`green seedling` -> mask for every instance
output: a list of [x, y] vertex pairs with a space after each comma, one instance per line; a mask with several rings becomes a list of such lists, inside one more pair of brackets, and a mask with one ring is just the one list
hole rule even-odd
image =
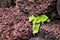
[[44, 15], [38, 16], [36, 17], [33, 15], [29, 17], [29, 22], [32, 22], [33, 23], [32, 28], [32, 33], [34, 34], [38, 33], [39, 27], [41, 23], [44, 24], [44, 22], [50, 22], [50, 20], [48, 16]]

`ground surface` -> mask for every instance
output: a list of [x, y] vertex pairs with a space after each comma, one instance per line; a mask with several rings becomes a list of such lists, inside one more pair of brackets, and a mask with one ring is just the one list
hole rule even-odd
[[[57, 12], [56, 7], [56, 2], [58, 1], [54, 0], [43, 0], [45, 1], [40, 0], [42, 1], [38, 0], [37, 1], [35, 0], [21, 0], [17, 1], [18, 3], [17, 2], [18, 6], [16, 7], [15, 8], [16, 5], [15, 0], [4, 0], [6, 1], [2, 0], [4, 1], [0, 0], [1, 4], [0, 2], [0, 40], [60, 40], [60, 17]], [[35, 35], [32, 34], [32, 29], [31, 31], [32, 25], [28, 20], [29, 16], [32, 15], [32, 14], [36, 16], [43, 14], [46, 14], [51, 20], [51, 22], [50, 23], [46, 23], [40, 26], [40, 28], [39, 33], [38, 33]], [[12, 3], [13, 3], [13, 4], [12, 5]], [[4, 6], [4, 4], [5, 4], [5, 5]]]

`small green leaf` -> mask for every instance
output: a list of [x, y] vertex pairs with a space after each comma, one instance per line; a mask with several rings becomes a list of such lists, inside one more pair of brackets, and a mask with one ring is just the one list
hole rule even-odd
[[44, 22], [49, 18], [45, 15], [40, 15], [42, 16], [38, 16], [34, 19], [33, 23], [37, 23]]
[[39, 28], [40, 24], [33, 24], [32, 30], [33, 32], [33, 34], [38, 33]]
[[44, 22], [49, 18], [45, 15], [41, 15], [40, 19], [42, 23], [43, 22]]
[[50, 22], [52, 20], [48, 19], [47, 18], [46, 22]]
[[33, 22], [33, 24], [38, 23], [40, 23], [41, 22], [40, 17], [41, 16], [39, 16], [35, 18]]
[[29, 17], [29, 21], [30, 23], [33, 19], [34, 21], [35, 16], [34, 18], [34, 15], [33, 15]]

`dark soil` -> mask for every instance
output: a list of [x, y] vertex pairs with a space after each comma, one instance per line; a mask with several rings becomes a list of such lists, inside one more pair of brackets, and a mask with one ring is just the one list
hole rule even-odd
[[[0, 0], [0, 40], [60, 40], [60, 16], [57, 12], [56, 5], [57, 0], [42, 0], [44, 1], [40, 0], [17, 0], [19, 1], [13, 0]], [[49, 23], [45, 23], [45, 24], [40, 26], [40, 28], [39, 33], [38, 33], [35, 35], [32, 34], [32, 29], [31, 31], [32, 25], [28, 20], [29, 16], [32, 15], [38, 16], [42, 14], [46, 14], [51, 20], [51, 22]], [[16, 3], [17, 1], [17, 5]]]
[[18, 6], [20, 9], [20, 11], [24, 12], [26, 14], [32, 15], [32, 14], [36, 16], [41, 14], [45, 14], [45, 13], [49, 12], [54, 9], [56, 4], [56, 0], [43, 0], [45, 1], [41, 0], [24, 0], [26, 1], [22, 0], [18, 0], [20, 1], [16, 1], [18, 2]]

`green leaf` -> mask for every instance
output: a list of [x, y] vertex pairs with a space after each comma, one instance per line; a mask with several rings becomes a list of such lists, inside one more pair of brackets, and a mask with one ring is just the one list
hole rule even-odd
[[50, 22], [52, 20], [48, 19], [47, 18], [46, 22]]
[[40, 15], [42, 16], [38, 16], [34, 19], [33, 24], [37, 23], [41, 23], [39, 22], [43, 23], [49, 18], [45, 15]]
[[38, 23], [40, 23], [41, 22], [40, 17], [41, 16], [39, 16], [35, 18], [33, 22], [33, 24]]
[[33, 16], [35, 15], [33, 15], [29, 17], [29, 22], [33, 21], [35, 17]]
[[44, 22], [49, 18], [45, 15], [41, 15], [40, 18], [41, 22]]
[[32, 30], [33, 32], [33, 34], [38, 33], [39, 28], [40, 24], [33, 24]]
[[36, 17], [33, 15], [29, 17], [29, 22], [33, 21], [32, 22], [33, 24], [32, 29], [33, 33], [32, 31], [33, 34], [38, 33], [39, 27], [42, 22], [43, 25], [45, 21], [48, 22], [50, 22], [50, 18], [49, 20], [48, 16], [44, 15], [38, 16]]

